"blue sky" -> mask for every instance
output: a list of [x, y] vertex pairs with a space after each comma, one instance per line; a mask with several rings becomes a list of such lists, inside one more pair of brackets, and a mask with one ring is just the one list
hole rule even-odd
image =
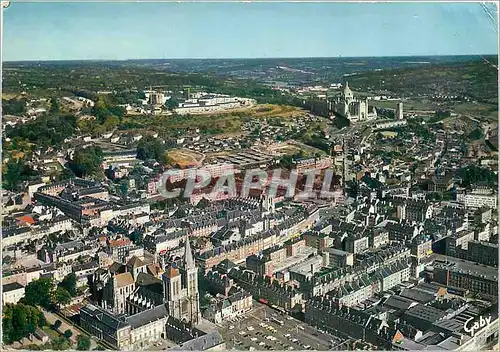
[[479, 54], [497, 54], [496, 7], [490, 3], [494, 19], [489, 18], [479, 3], [244, 3], [18, 3], [14, 2], [3, 12], [3, 60], [127, 59], [132, 58], [227, 58], [373, 56]]

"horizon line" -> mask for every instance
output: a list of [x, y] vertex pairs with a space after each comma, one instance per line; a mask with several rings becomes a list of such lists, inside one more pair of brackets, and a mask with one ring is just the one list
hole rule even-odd
[[77, 59], [31, 59], [9, 60], [3, 60], [3, 63], [36, 62], [61, 62], [94, 61], [94, 62], [98, 61], [102, 62], [109, 61], [135, 61], [158, 60], [266, 60], [289, 59], [340, 59], [345, 58], [349, 59], [360, 58], [400, 58], [423, 57], [433, 58], [434, 57], [463, 57], [476, 56], [480, 58], [487, 56], [499, 56], [499, 53], [477, 53], [473, 54], [429, 54], [407, 55], [367, 56], [363, 55], [357, 56], [298, 56], [294, 57], [290, 56], [278, 57], [211, 57], [197, 58], [193, 57], [173, 58], [136, 58], [114, 59], [95, 59], [91, 58]]

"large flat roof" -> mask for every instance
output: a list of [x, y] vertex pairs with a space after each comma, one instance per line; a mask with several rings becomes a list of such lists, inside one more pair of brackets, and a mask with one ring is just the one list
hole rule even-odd
[[[444, 262], [438, 266], [446, 265], [446, 262], [453, 265], [453, 271], [461, 271], [467, 273], [473, 274], [477, 276], [483, 276], [487, 279], [494, 281], [498, 281], [498, 268], [487, 266], [483, 264], [479, 264], [469, 261], [438, 254], [434, 254], [434, 259]], [[433, 266], [437, 267], [439, 263], [434, 263]]]

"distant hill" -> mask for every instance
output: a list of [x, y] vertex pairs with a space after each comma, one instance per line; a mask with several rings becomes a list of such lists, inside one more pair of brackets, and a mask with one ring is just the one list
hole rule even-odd
[[256, 59], [177, 59], [106, 61], [71, 61], [5, 62], [3, 66], [3, 87], [5, 93], [17, 94], [21, 92], [62, 95], [77, 90], [85, 90], [90, 91], [138, 89], [149, 86], [158, 86], [177, 91], [189, 86], [252, 97], [272, 96], [274, 100], [265, 102], [272, 103], [280, 103], [281, 93], [275, 93], [268, 87], [264, 87], [262, 83], [281, 82], [285, 85], [327, 85], [348, 80], [355, 91], [390, 91], [408, 97], [433, 94], [464, 95], [480, 102], [497, 103], [497, 70], [498, 60], [496, 56], [483, 59], [477, 56], [432, 56], [426, 57], [294, 58]]
[[349, 84], [359, 90], [397, 92], [398, 95], [402, 94], [407, 97], [416, 96], [420, 94], [442, 94], [467, 96], [481, 102], [498, 103], [498, 57], [488, 57], [483, 59], [479, 58], [473, 61], [441, 64], [430, 64], [413, 68], [399, 68], [388, 70], [365, 72], [349, 77]]

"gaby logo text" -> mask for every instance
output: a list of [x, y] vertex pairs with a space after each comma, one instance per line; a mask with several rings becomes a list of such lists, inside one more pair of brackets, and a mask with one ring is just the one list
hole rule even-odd
[[473, 322], [474, 318], [471, 317], [471, 318], [467, 320], [464, 324], [464, 330], [469, 333], [470, 333], [472, 337], [477, 331], [478, 330], [490, 324], [491, 320], [491, 316], [489, 316], [485, 318], [482, 317], [484, 316], [480, 316], [479, 321], [477, 321]]

